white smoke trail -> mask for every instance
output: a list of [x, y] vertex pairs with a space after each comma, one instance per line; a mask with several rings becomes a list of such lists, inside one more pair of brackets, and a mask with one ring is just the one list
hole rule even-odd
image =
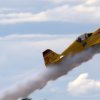
[[1, 92], [0, 99], [1, 100], [17, 100], [19, 98], [28, 96], [29, 94], [39, 89], [41, 89], [49, 82], [47, 81], [55, 80], [61, 76], [67, 74], [69, 71], [78, 66], [82, 63], [87, 61], [93, 57], [94, 55], [95, 54], [100, 52], [100, 45], [97, 45], [93, 47], [88, 49], [81, 53], [76, 55], [73, 57], [67, 57], [62, 60], [62, 62], [60, 62], [60, 63], [56, 65], [52, 65], [50, 66], [46, 69], [40, 73], [36, 76], [32, 78], [30, 78], [24, 82], [14, 87], [7, 90], [2, 93]]

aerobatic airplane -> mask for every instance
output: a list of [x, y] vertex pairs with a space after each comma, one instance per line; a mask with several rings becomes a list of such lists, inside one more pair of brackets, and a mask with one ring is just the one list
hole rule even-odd
[[45, 50], [43, 53], [44, 61], [46, 66], [50, 65], [51, 64], [56, 64], [62, 61], [63, 58], [67, 56], [73, 56], [83, 51], [88, 48], [97, 45], [95, 44], [100, 44], [100, 28], [95, 31], [91, 33], [86, 33], [80, 36], [66, 49], [60, 54], [58, 54], [49, 49]]

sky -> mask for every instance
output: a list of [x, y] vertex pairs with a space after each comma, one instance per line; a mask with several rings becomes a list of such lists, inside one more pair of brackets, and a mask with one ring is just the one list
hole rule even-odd
[[100, 6], [100, 1], [98, 0], [27, 0], [12, 0], [0, 0], [0, 30], [1, 36], [7, 35], [15, 33], [20, 34], [29, 34], [27, 33], [33, 34], [31, 33], [40, 34], [38, 33], [47, 34], [68, 34], [82, 33], [87, 32], [94, 31], [94, 29], [100, 26], [100, 21], [99, 23], [100, 17], [100, 12], [99, 14]]
[[[46, 69], [44, 63], [43, 59], [42, 52], [48, 48], [49, 48], [58, 53], [60, 53], [67, 47], [71, 44], [73, 40], [77, 38], [78, 35], [88, 32], [92, 32], [96, 30], [96, 29], [100, 27], [100, 1], [98, 0], [27, 0], [0, 0], [0, 87], [1, 91], [0, 92], [7, 89], [8, 88], [13, 86], [14, 84], [19, 83], [23, 81], [23, 79], [33, 76], [33, 77], [42, 70]], [[99, 59], [100, 55], [99, 54], [95, 56], [94, 57], [94, 58], [88, 62], [83, 64], [77, 68], [73, 70], [66, 75], [58, 79], [58, 80], [49, 82], [45, 88], [41, 90], [38, 90], [31, 94], [30, 95], [33, 99], [40, 100], [45, 100], [43, 99], [52, 100], [61, 100], [63, 97], [63, 100], [69, 99], [70, 100], [89, 100], [87, 99], [95, 100], [93, 99], [99, 100], [100, 98], [100, 80], [98, 74], [99, 76]]]

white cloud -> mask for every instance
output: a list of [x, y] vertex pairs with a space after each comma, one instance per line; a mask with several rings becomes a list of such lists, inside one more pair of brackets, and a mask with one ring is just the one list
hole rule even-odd
[[[40, 0], [42, 1], [38, 0], [29, 0], [29, 2], [26, 1], [28, 0], [20, 0], [22, 1], [18, 0], [14, 0], [12, 3], [12, 0], [7, 0], [9, 1], [3, 0], [4, 1], [0, 1], [1, 8], [3, 5], [4, 7], [8, 6], [9, 7], [10, 6], [15, 7], [13, 6], [17, 7], [21, 7], [20, 6], [25, 7], [29, 6], [27, 7], [34, 5], [38, 5], [36, 6], [40, 5], [41, 6], [40, 4], [42, 3], [43, 4], [47, 4], [47, 2], [49, 7], [50, 3], [59, 4], [63, 4], [68, 3], [69, 5], [72, 4], [77, 4], [75, 3], [80, 4], [82, 4], [83, 2], [83, 4], [87, 2], [92, 2], [92, 3], [100, 1], [98, 0]], [[7, 2], [6, 4], [4, 3]], [[23, 3], [24, 1], [24, 5]], [[5, 4], [5, 5], [4, 6], [4, 4]]]
[[[49, 21], [58, 21], [75, 22], [82, 23], [86, 22], [99, 23], [100, 17], [100, 12], [99, 14], [100, 9], [99, 0], [82, 0], [80, 3], [80, 0], [76, 1], [77, 0], [70, 0], [72, 1], [68, 0], [69, 1], [61, 0], [48, 0], [48, 2], [49, 2], [58, 3], [56, 4], [61, 3], [65, 3], [63, 4], [58, 6], [54, 6], [54, 7], [50, 9], [51, 8], [46, 9], [43, 11], [38, 11], [38, 13], [26, 12], [17, 12], [13, 10], [15, 9], [1, 8], [0, 11], [0, 24], [10, 24], [26, 22], [32, 22]], [[72, 4], [71, 3], [76, 5], [69, 5]], [[47, 2], [47, 1], [44, 0], [44, 2]], [[76, 2], [77, 4], [74, 3]], [[7, 12], [8, 10], [8, 14]]]
[[[42, 34], [42, 35], [41, 34], [12, 34], [12, 35], [7, 35], [8, 36], [0, 37], [0, 39], [1, 41], [5, 41], [5, 40], [19, 40], [20, 39], [20, 40], [25, 40], [26, 39], [26, 40], [31, 40], [31, 39], [38, 39], [39, 42], [39, 38], [41, 38], [43, 40], [43, 39], [46, 39], [47, 40], [48, 38], [52, 38], [52, 39], [57, 37], [57, 38], [64, 37], [65, 35], [57, 35], [55, 34], [55, 35], [50, 35], [50, 34]], [[66, 36], [68, 36], [66, 35]]]
[[[63, 5], [65, 4], [73, 6], [72, 7], [76, 5], [86, 5], [90, 6], [91, 5], [95, 6], [99, 5], [99, 0], [46, 0], [47, 1], [56, 5], [64, 4]], [[45, 1], [45, 0], [44, 0], [44, 1]]]
[[[12, 13], [1, 13], [0, 16], [0, 24], [11, 24], [15, 23], [28, 22], [33, 22], [48, 21], [62, 21], [69, 22], [84, 23], [99, 23], [100, 17], [100, 12], [99, 14], [100, 8], [100, 6], [93, 6], [81, 5], [77, 5], [73, 6], [63, 5], [64, 6], [59, 6], [52, 9], [47, 10], [37, 13], [28, 12]], [[89, 4], [95, 1], [92, 0], [91, 2], [88, 0], [86, 4]]]
[[100, 92], [100, 80], [96, 80], [90, 79], [88, 78], [88, 74], [86, 73], [79, 75], [79, 77], [78, 77], [74, 80], [68, 84], [68, 90], [71, 94], [76, 95], [81, 95], [90, 93], [91, 94], [95, 94]]
[[95, 4], [96, 3], [100, 1], [97, 0], [86, 0], [86, 4], [89, 5]]
[[100, 13], [99, 15], [100, 7], [88, 6], [82, 5], [72, 6], [74, 7], [66, 5], [65, 5], [63, 6], [62, 6], [55, 8], [51, 10], [49, 10], [45, 12], [41, 13], [47, 16], [46, 20], [53, 21], [51, 20], [56, 21], [62, 21], [71, 22], [82, 23], [86, 22], [87, 23], [88, 22], [99, 23]]
[[15, 23], [28, 22], [41, 21], [43, 21], [47, 19], [46, 15], [41, 13], [37, 14], [36, 15], [29, 12], [28, 13], [24, 12], [26, 13], [23, 12], [21, 13], [6, 13], [8, 14], [2, 13], [0, 15], [0, 24], [11, 24]]

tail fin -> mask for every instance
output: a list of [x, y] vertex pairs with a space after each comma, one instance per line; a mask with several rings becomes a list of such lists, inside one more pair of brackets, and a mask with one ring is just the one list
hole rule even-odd
[[44, 61], [46, 66], [50, 64], [53, 64], [55, 60], [60, 56], [51, 50], [49, 49], [46, 50], [43, 52]]

